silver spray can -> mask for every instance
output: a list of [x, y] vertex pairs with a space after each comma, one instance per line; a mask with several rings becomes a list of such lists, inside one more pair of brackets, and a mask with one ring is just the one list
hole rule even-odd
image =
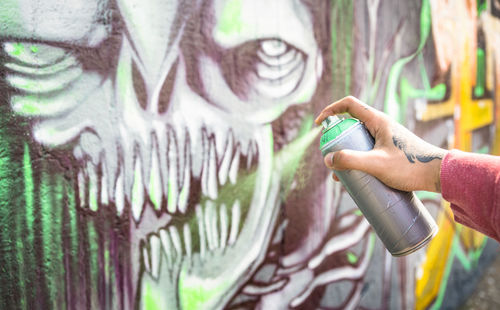
[[[335, 173], [389, 252], [394, 256], [402, 256], [412, 253], [430, 241], [437, 232], [438, 228], [434, 220], [422, 203], [413, 192], [405, 192], [390, 188], [373, 176], [357, 170], [350, 170], [338, 171], [334, 170]], [[372, 149], [375, 141], [363, 124], [356, 119], [351, 118], [341, 119], [336, 116], [330, 116], [322, 122], [324, 128], [320, 143], [320, 150], [324, 156], [331, 152], [347, 149], [362, 151], [368, 151]]]

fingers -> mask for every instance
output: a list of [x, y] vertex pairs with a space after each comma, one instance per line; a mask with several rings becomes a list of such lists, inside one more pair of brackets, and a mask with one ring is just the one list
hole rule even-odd
[[356, 98], [352, 96], [347, 96], [342, 99], [331, 104], [324, 109], [322, 111], [316, 119], [315, 122], [318, 126], [327, 117], [333, 115], [346, 112], [356, 118], [365, 123], [369, 122], [377, 116], [377, 111], [367, 105]]
[[342, 150], [336, 152], [327, 154], [324, 159], [324, 163], [328, 168], [338, 170], [359, 170], [374, 175], [379, 171], [383, 170], [384, 161], [377, 150], [367, 151]]

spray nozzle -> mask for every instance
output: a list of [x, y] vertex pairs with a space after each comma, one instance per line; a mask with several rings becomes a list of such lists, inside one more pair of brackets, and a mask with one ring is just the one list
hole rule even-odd
[[322, 121], [322, 125], [324, 129], [326, 129], [330, 127], [332, 127], [338, 123], [342, 121], [337, 115], [332, 115], [334, 116], [329, 116]]

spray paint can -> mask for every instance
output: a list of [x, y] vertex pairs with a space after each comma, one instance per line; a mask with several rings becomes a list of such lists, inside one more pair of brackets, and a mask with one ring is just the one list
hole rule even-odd
[[[402, 256], [407, 255], [419, 249], [432, 239], [437, 232], [438, 228], [434, 220], [422, 203], [413, 192], [404, 192], [389, 187], [373, 176], [357, 170], [346, 170], [342, 171], [333, 171], [337, 176], [387, 249], [394, 256]], [[342, 119], [336, 116], [330, 116], [322, 122], [324, 128], [320, 143], [320, 150], [324, 156], [331, 152], [347, 149], [362, 151], [370, 151], [374, 145], [374, 140], [366, 128], [359, 120], [351, 118]]]

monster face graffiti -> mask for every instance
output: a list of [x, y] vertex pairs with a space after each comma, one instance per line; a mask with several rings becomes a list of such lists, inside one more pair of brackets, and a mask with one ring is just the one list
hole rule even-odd
[[[310, 134], [307, 141], [298, 139], [301, 126], [306, 129], [313, 108], [309, 103], [323, 74], [323, 55], [315, 37], [322, 31], [314, 17], [319, 12], [305, 1], [205, 1], [115, 1], [83, 1], [55, 6], [28, 0], [2, 3], [0, 19], [6, 26], [0, 33], [5, 60], [5, 79], [11, 90], [10, 105], [13, 112], [29, 120], [33, 139], [47, 149], [64, 150], [77, 165], [75, 176], [80, 209], [91, 214], [110, 207], [117, 216], [130, 221], [131, 266], [133, 287], [129, 307], [143, 306], [152, 295], [163, 308], [218, 308], [225, 305], [253, 274], [265, 256], [276, 225], [282, 197], [280, 185], [288, 163], [299, 160], [301, 152], [286, 154], [286, 147], [300, 142], [302, 151], [315, 136]], [[288, 111], [291, 126], [278, 144], [273, 139], [272, 122]]]

